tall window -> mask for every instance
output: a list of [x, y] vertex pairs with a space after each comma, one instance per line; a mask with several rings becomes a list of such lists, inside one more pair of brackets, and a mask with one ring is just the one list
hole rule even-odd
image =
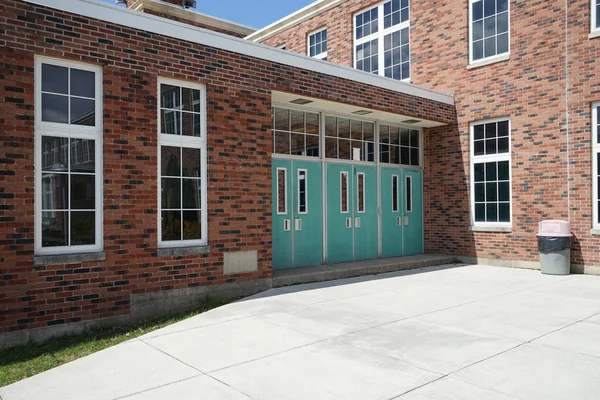
[[314, 113], [287, 109], [278, 107], [273, 109], [273, 123], [274, 147], [273, 152], [279, 154], [297, 155], [301, 156], [316, 157], [320, 157], [319, 128], [319, 113]]
[[592, 106], [592, 134], [593, 152], [592, 156], [593, 158], [592, 162], [593, 174], [593, 227], [597, 229], [600, 228], [600, 122], [599, 118], [600, 108], [600, 103], [594, 103]]
[[479, 123], [471, 124], [471, 185], [473, 221], [475, 225], [481, 224], [510, 225], [511, 221], [511, 178], [510, 155], [510, 122], [506, 120], [492, 120]]
[[323, 60], [327, 60], [327, 30], [326, 28], [308, 35], [308, 52], [311, 57], [317, 58]]
[[600, 31], [600, 0], [591, 0], [591, 30], [592, 32], [596, 31]]
[[160, 245], [164, 247], [199, 245], [207, 244], [206, 144], [205, 107], [205, 86], [164, 79], [159, 79], [159, 86], [159, 188], [160, 192], [159, 207], [159, 221]]
[[[78, 253], [102, 250], [102, 68], [43, 57], [36, 57], [35, 102], [36, 167], [35, 171], [36, 203], [35, 247], [38, 254]], [[83, 149], [87, 149], [86, 157], [82, 157]]]
[[509, 53], [509, 0], [470, 0], [470, 42], [471, 46], [470, 57], [470, 62], [475, 62]]
[[354, 16], [354, 35], [355, 53], [354, 62], [357, 69], [399, 80], [408, 80], [410, 76], [410, 25], [409, 0], [391, 0], [359, 13]]

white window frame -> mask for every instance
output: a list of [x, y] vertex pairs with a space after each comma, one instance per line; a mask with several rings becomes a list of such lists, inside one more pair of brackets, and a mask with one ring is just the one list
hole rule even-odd
[[598, 4], [599, 5], [600, 4], [600, 0], [590, 0], [590, 8], [591, 6], [590, 13], [590, 33], [594, 33], [597, 34], [591, 37], [597, 37], [595, 36], [600, 35], [600, 27], [596, 27], [596, 22], [598, 17], [597, 14], [596, 9]]
[[592, 222], [593, 229], [600, 229], [600, 223], [598, 222], [599, 212], [598, 202], [599, 198], [598, 193], [599, 188], [598, 185], [598, 165], [597, 158], [600, 151], [600, 144], [598, 141], [598, 136], [600, 129], [598, 129], [599, 118], [598, 112], [598, 108], [600, 108], [600, 102], [596, 102], [592, 104], [592, 174], [593, 206], [593, 224]]
[[[513, 183], [512, 168], [512, 146], [511, 142], [512, 136], [512, 128], [510, 117], [501, 117], [497, 118], [471, 122], [469, 127], [470, 137], [470, 194], [471, 216], [471, 226], [475, 228], [512, 228], [513, 215], [514, 209], [512, 199], [512, 187]], [[475, 164], [491, 162], [501, 162], [508, 161], [509, 165], [509, 177], [510, 181], [509, 188], [510, 222], [487, 222], [475, 221], [475, 177], [474, 173], [475, 169]], [[509, 147], [507, 153], [474, 156], [474, 127], [480, 125], [491, 123], [497, 123], [500, 122], [508, 122], [508, 137]]]
[[[327, 31], [327, 27], [323, 27], [321, 28], [311, 32], [307, 35], [307, 54], [310, 58], [310, 50], [311, 46], [310, 42], [310, 38], [318, 33], [323, 32], [327, 32], [327, 38], [324, 43], [328, 43], [329, 39], [328, 33]], [[328, 56], [327, 51], [316, 54], [311, 58], [314, 58], [322, 60], [327, 58]]]
[[[277, 204], [276, 209], [277, 207], [277, 215], [286, 215], [288, 214], [287, 205], [287, 168], [278, 167], [276, 170], [277, 177], [276, 175]], [[284, 178], [284, 187], [283, 185], [284, 193], [284, 210], [280, 212], [279, 205], [279, 188], [280, 190], [279, 181], [279, 172], [283, 170]]]
[[468, 4], [469, 26], [468, 24], [469, 40], [469, 64], [475, 64], [473, 65], [484, 64], [490, 64], [495, 62], [504, 61], [510, 57], [511, 41], [511, 0], [508, 0], [508, 51], [504, 53], [494, 55], [494, 56], [484, 57], [480, 59], [476, 60], [473, 59], [473, 20], [472, 5], [476, 2], [485, 0], [469, 0]]
[[[411, 0], [409, 0], [409, 17], [408, 21], [402, 22], [398, 25], [394, 25], [384, 30], [384, 4], [389, 2], [391, 0], [386, 0], [371, 7], [365, 8], [357, 12], [352, 15], [353, 37], [353, 45], [352, 49], [353, 53], [353, 65], [356, 70], [357, 64], [356, 49], [358, 46], [376, 39], [378, 40], [378, 75], [385, 77], [385, 51], [384, 38], [388, 35], [408, 27], [409, 37], [409, 46], [412, 47], [411, 42], [410, 22], [411, 18]], [[376, 8], [378, 9], [378, 32], [357, 39], [356, 34], [357, 27], [356, 24], [356, 16]], [[409, 78], [400, 80], [404, 82], [411, 82], [412, 72], [412, 58], [409, 51]]]
[[[158, 144], [157, 148], [158, 158], [158, 167], [157, 171], [158, 179], [158, 206], [157, 204], [158, 212], [157, 221], [158, 231], [158, 248], [170, 248], [200, 246], [208, 246], [207, 179], [208, 179], [206, 150], [207, 152], [206, 139], [207, 133], [206, 120], [206, 89], [205, 85], [198, 84], [185, 81], [162, 78], [158, 78], [157, 83], [157, 102], [158, 126], [157, 130], [158, 138]], [[197, 240], [188, 240], [166, 241], [162, 241], [162, 199], [161, 150], [162, 146], [199, 149], [201, 153], [200, 189], [202, 194], [200, 202], [201, 212], [201, 239]], [[162, 84], [178, 87], [182, 87], [200, 91], [200, 104], [201, 124], [200, 137], [189, 136], [161, 133], [161, 86]]]
[[[103, 113], [103, 72], [102, 67], [80, 62], [71, 61], [35, 55], [35, 135], [35, 159], [34, 163], [35, 171], [35, 233], [34, 242], [35, 253], [40, 255], [73, 254], [96, 252], [103, 251]], [[48, 136], [72, 139], [95, 140], [95, 245], [77, 245], [54, 247], [42, 247], [42, 199], [45, 194], [42, 182], [42, 136]], [[95, 73], [95, 126], [88, 126], [42, 121], [42, 64], [49, 64], [61, 67], [78, 69]], [[58, 155], [52, 149], [53, 157]], [[68, 152], [71, 146], [67, 145]]]

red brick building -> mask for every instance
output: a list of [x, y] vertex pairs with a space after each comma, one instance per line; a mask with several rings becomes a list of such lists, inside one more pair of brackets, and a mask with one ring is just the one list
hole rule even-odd
[[[326, 51], [322, 51], [330, 62], [369, 71], [377, 68], [376, 73], [455, 95], [456, 124], [425, 131], [424, 174], [425, 252], [453, 254], [465, 259], [494, 264], [533, 267], [539, 266], [536, 236], [539, 221], [547, 219], [570, 220], [573, 236], [571, 257], [574, 271], [593, 273], [600, 272], [600, 217], [598, 209], [598, 127], [597, 112], [600, 99], [597, 82], [600, 20], [595, 16], [600, 4], [597, 0], [558, 1], [452, 0], [432, 3], [424, 0], [363, 1], [355, 0], [326, 0], [313, 3], [302, 10], [250, 35], [247, 39], [309, 55], [317, 39], [313, 34], [326, 30]], [[508, 162], [509, 173], [502, 177], [492, 169], [488, 180], [486, 167]]]
[[[100, 326], [117, 324], [190, 307], [203, 296], [244, 296], [270, 287], [273, 268], [300, 265], [299, 255], [318, 254], [317, 263], [330, 262], [335, 254], [356, 259], [384, 257], [391, 249], [377, 242], [378, 229], [414, 229], [415, 234], [395, 237], [395, 247], [423, 253], [421, 173], [456, 137], [455, 122], [454, 98], [450, 95], [240, 39], [249, 29], [159, 2], [148, 0], [130, 1], [131, 10], [94, 0], [5, 0], [0, 3], [0, 89], [1, 181], [0, 190], [0, 348]], [[356, 241], [337, 243], [332, 236], [322, 253], [301, 248], [303, 233], [321, 232], [326, 214], [330, 222], [339, 219], [336, 229]], [[384, 227], [377, 215], [379, 173], [390, 173], [384, 188], [391, 213]], [[285, 266], [290, 248], [273, 244], [275, 240], [294, 240], [297, 255]], [[320, 209], [320, 179], [333, 182]], [[306, 239], [327, 240], [327, 234]], [[448, 174], [459, 175], [449, 163]], [[458, 218], [451, 229], [460, 231]], [[430, 221], [435, 211], [425, 210]]]

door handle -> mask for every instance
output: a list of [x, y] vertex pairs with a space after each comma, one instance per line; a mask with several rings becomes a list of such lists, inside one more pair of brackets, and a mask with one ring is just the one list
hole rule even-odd
[[352, 226], [352, 219], [350, 218], [346, 218], [346, 228], [351, 228]]
[[397, 216], [396, 219], [396, 224], [397, 226], [401, 226], [402, 225], [402, 221], [401, 218], [403, 217]]
[[408, 226], [409, 224], [409, 218], [408, 216], [404, 216], [403, 219], [404, 219], [403, 223], [404, 221], [404, 226]]
[[295, 220], [295, 230], [297, 231], [301, 231], [302, 229], [302, 220], [297, 218]]
[[360, 228], [361, 218], [359, 217], [355, 217], [355, 228]]
[[290, 231], [291, 229], [290, 219], [284, 219], [283, 222], [283, 227], [284, 231]]

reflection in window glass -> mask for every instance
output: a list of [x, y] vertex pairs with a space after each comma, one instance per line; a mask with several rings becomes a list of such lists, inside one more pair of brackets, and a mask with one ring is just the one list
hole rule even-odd
[[348, 186], [348, 172], [341, 172], [340, 177], [340, 213], [348, 213], [349, 198], [348, 197], [349, 193]]
[[365, 177], [364, 173], [358, 173], [357, 176], [357, 196], [358, 212], [362, 213], [365, 212]]
[[298, 213], [303, 214], [307, 213], [307, 170], [298, 170]]
[[277, 171], [277, 195], [278, 193], [277, 210], [278, 214], [287, 214], [287, 201], [286, 203], [287, 195], [287, 184], [286, 173], [287, 173], [286, 169], [278, 168]]
[[276, 107], [273, 110], [273, 152], [277, 154], [284, 154], [311, 157], [320, 157], [320, 142], [319, 138], [320, 124], [319, 114], [315, 113], [293, 110]]
[[380, 163], [398, 164], [414, 166], [420, 166], [420, 132], [417, 130], [413, 130], [389, 125], [379, 124], [380, 138]]
[[375, 157], [374, 152], [375, 148], [374, 137], [374, 123], [330, 116], [326, 116], [325, 142], [326, 148], [325, 158], [361, 161], [368, 161], [375, 162]]

